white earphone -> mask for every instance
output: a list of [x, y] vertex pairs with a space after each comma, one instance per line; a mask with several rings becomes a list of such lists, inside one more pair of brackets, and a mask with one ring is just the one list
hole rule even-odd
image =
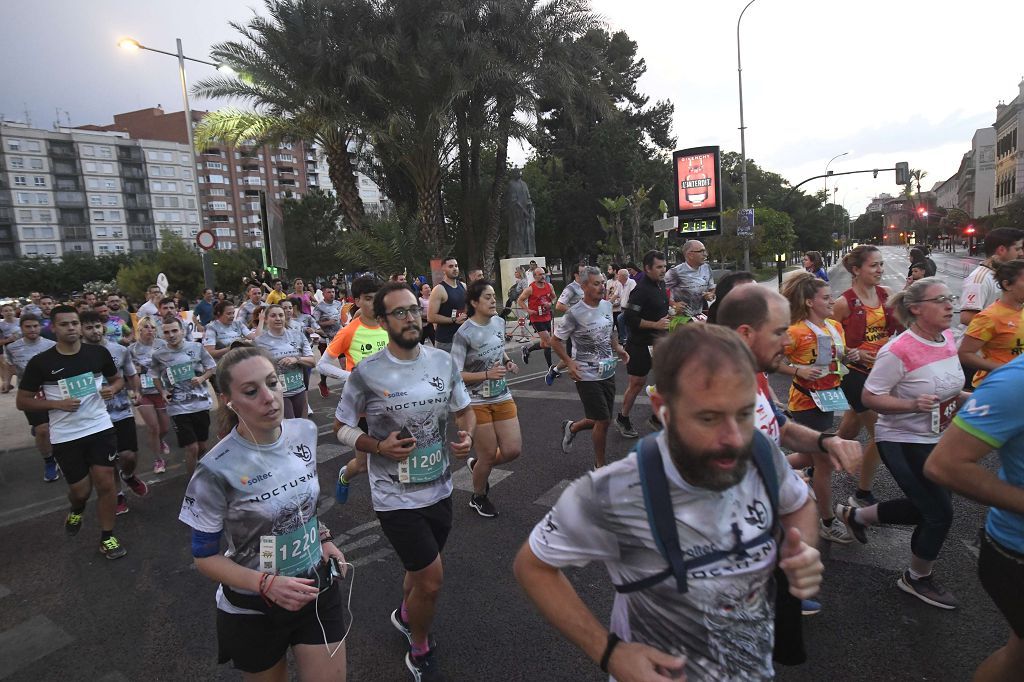
[[663, 405], [658, 409], [658, 416], [663, 426], [667, 425], [669, 421], [668, 417], [669, 413], [667, 406]]

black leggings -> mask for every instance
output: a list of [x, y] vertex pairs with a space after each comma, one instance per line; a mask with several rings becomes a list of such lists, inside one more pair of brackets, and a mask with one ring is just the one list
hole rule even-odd
[[914, 556], [927, 561], [935, 561], [952, 524], [953, 512], [950, 491], [929, 480], [923, 473], [924, 465], [935, 444], [903, 443], [880, 441], [876, 443], [882, 460], [907, 498], [883, 501], [878, 504], [878, 522], [884, 524], [915, 525], [910, 546]]

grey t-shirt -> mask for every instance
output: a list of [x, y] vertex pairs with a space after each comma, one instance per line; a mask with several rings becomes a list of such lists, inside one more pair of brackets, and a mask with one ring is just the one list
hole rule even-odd
[[448, 352], [421, 345], [418, 357], [410, 361], [398, 360], [386, 349], [362, 360], [353, 370], [346, 384], [335, 415], [341, 423], [354, 427], [365, 413], [370, 437], [382, 439], [407, 427], [417, 442], [409, 459], [400, 462], [381, 456], [370, 456], [368, 462], [373, 508], [377, 511], [424, 508], [448, 497], [452, 494], [451, 471], [446, 433], [448, 413], [460, 411], [470, 405], [470, 397], [461, 379], [460, 370]]
[[568, 284], [558, 298], [558, 302], [570, 308], [580, 301], [585, 296], [581, 286], [578, 282], [574, 281]]
[[57, 342], [40, 336], [36, 341], [30, 343], [25, 338], [21, 338], [9, 344], [4, 347], [4, 352], [7, 362], [14, 367], [17, 376], [20, 381], [23, 376], [25, 368], [31, 358], [38, 354], [55, 346]]
[[251, 330], [241, 320], [235, 320], [226, 325], [214, 319], [210, 324], [206, 326], [203, 339], [203, 345], [208, 346], [215, 346], [216, 349], [221, 349], [229, 347], [231, 343], [250, 334]]
[[612, 309], [611, 302], [602, 299], [596, 307], [591, 307], [581, 300], [571, 308], [560, 320], [556, 335], [562, 341], [572, 338], [573, 357], [576, 361], [582, 381], [596, 381], [614, 377], [618, 358], [612, 353], [611, 336], [614, 332]]
[[198, 412], [211, 409], [212, 404], [205, 382], [197, 386], [190, 379], [215, 368], [216, 363], [203, 346], [196, 342], [184, 341], [178, 348], [172, 348], [166, 344], [153, 350], [150, 371], [150, 376], [159, 377], [164, 387], [171, 394], [167, 406], [167, 415], [172, 416]]
[[152, 377], [149, 371], [152, 361], [152, 354], [154, 350], [167, 344], [162, 340], [157, 338], [152, 343], [148, 345], [138, 341], [131, 344], [128, 348], [130, 357], [140, 378], [141, 390], [142, 394], [153, 394], [157, 393]]
[[240, 322], [247, 327], [251, 327], [254, 314], [256, 309], [265, 307], [263, 303], [255, 304], [249, 299], [239, 306], [236, 316], [236, 321]]
[[[268, 573], [279, 571], [285, 575], [302, 574], [307, 567], [320, 561], [321, 556], [316, 509], [319, 487], [316, 469], [317, 426], [309, 420], [296, 419], [283, 421], [279, 440], [271, 444], [258, 446], [240, 436], [234, 429], [201, 459], [188, 485], [178, 519], [197, 531], [209, 533], [223, 532], [227, 547], [224, 555], [238, 565]], [[216, 597], [218, 609], [230, 613], [250, 614], [258, 612], [238, 608], [228, 602], [219, 586]], [[265, 544], [268, 553], [261, 552]]]
[[[505, 352], [504, 342], [505, 330], [504, 320], [498, 316], [493, 316], [486, 325], [479, 325], [471, 318], [461, 325], [454, 337], [451, 355], [456, 367], [465, 372], [483, 372], [503, 363]], [[491, 379], [465, 385], [473, 404], [493, 404], [511, 400], [512, 396], [505, 379]]]
[[[136, 368], [130, 357], [128, 348], [120, 344], [105, 338], [103, 343], [97, 345], [103, 345], [111, 355], [118, 373], [125, 377], [124, 387], [109, 400], [105, 401], [106, 407], [112, 422], [116, 422], [133, 417], [130, 399], [128, 395], [128, 378], [137, 374]], [[104, 384], [108, 383], [104, 378]]]
[[0, 340], [5, 340], [13, 337], [15, 339], [20, 338], [21, 334], [19, 321], [16, 318], [14, 321], [10, 322], [0, 319]]
[[[280, 336], [275, 335], [269, 329], [265, 331], [255, 339], [255, 344], [268, 350], [276, 361], [286, 357], [312, 357], [312, 351], [308, 340], [302, 332], [287, 327]], [[284, 389], [284, 396], [294, 396], [306, 390], [303, 381], [303, 368], [299, 365], [293, 365], [287, 368], [277, 367]]]
[[330, 303], [324, 302], [319, 303], [312, 309], [312, 316], [330, 340], [339, 331], [341, 326], [340, 322], [342, 313], [342, 302], [336, 299]]
[[686, 314], [692, 317], [702, 313], [704, 302], [704, 293], [714, 288], [715, 282], [709, 265], [705, 263], [694, 269], [684, 262], [666, 271], [665, 285], [670, 292], [673, 300], [684, 304]]

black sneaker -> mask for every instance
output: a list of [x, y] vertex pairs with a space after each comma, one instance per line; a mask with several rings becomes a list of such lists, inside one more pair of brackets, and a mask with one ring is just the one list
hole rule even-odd
[[928, 604], [940, 608], [950, 610], [957, 608], [958, 600], [954, 595], [938, 583], [932, 575], [916, 579], [910, 576], [909, 571], [905, 571], [897, 581], [897, 587], [901, 590], [918, 598]]
[[474, 494], [469, 502], [469, 506], [476, 510], [479, 515], [483, 517], [490, 518], [496, 517], [499, 513], [489, 499], [487, 495], [479, 496]]
[[628, 438], [638, 438], [638, 433], [633, 427], [629, 418], [620, 414], [617, 415], [614, 423], [621, 436]]
[[654, 431], [658, 431], [662, 430], [663, 426], [657, 416], [652, 414], [647, 421], [648, 426]]
[[878, 501], [870, 490], [865, 493], [855, 492], [855, 494], [848, 497], [848, 504], [853, 507], [860, 508], [869, 507], [878, 504]]
[[69, 512], [66, 518], [65, 525], [66, 535], [73, 536], [77, 535], [81, 528], [83, 518], [81, 513]]
[[835, 514], [849, 530], [855, 539], [862, 544], [867, 544], [866, 526], [856, 520], [856, 508], [849, 506], [840, 504], [836, 504], [834, 508]]
[[524, 346], [521, 350], [522, 357], [524, 364], [528, 364], [531, 351], [529, 347]]
[[411, 673], [414, 682], [444, 682], [445, 678], [439, 668], [435, 655], [435, 648], [433, 646], [427, 653], [421, 656], [414, 656], [411, 651], [406, 654], [405, 660], [406, 666]]
[[408, 624], [402, 620], [400, 609], [395, 609], [390, 616], [391, 624], [406, 638], [409, 645], [411, 646], [411, 631]]
[[115, 536], [111, 536], [105, 540], [101, 540], [100, 551], [107, 559], [113, 560], [120, 558], [126, 555], [126, 550], [119, 542]]

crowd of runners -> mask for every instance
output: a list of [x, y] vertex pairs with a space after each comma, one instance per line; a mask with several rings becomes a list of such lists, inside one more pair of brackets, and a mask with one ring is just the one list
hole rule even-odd
[[[985, 237], [986, 260], [965, 280], [962, 299], [952, 293], [923, 249], [912, 254], [905, 288], [882, 287], [883, 254], [876, 246], [859, 245], [841, 259], [853, 282], [846, 291], [832, 291], [821, 255], [811, 252], [778, 291], [757, 284], [751, 273], [732, 272], [716, 282], [700, 241], [683, 243], [675, 267], [661, 251], [646, 252], [639, 266], [578, 267], [559, 296], [543, 266], [520, 269], [509, 292], [472, 270], [463, 282], [456, 258], [443, 259], [439, 283], [367, 275], [310, 290], [302, 280], [247, 282], [239, 302], [208, 289], [194, 305], [154, 285], [136, 311], [117, 293], [60, 303], [44, 293], [1, 308], [2, 392], [15, 391], [42, 459], [44, 482], [66, 481], [70, 506], [63, 525], [71, 537], [82, 529], [86, 504], [95, 490], [100, 552], [110, 560], [127, 555], [114, 523], [132, 496], [151, 494], [139, 473], [140, 440], [152, 455], [155, 476], [182, 465], [189, 478], [178, 518], [192, 529], [192, 553], [199, 572], [216, 583], [218, 657], [252, 679], [285, 680], [290, 649], [303, 680], [344, 680], [346, 675], [348, 564], [318, 513], [317, 434], [307, 398], [314, 371], [320, 396], [337, 400], [333, 432], [353, 453], [338, 472], [335, 500], [345, 505], [363, 473], [380, 526], [405, 569], [401, 601], [382, 611], [409, 645], [404, 664], [417, 682], [445, 679], [432, 628], [444, 580], [442, 555], [452, 527], [453, 470], [464, 458], [472, 479], [471, 509], [496, 525], [501, 513], [489, 496], [491, 471], [520, 457], [524, 444], [510, 378], [543, 351], [546, 385], [572, 380], [580, 400], [551, 435], [568, 454], [589, 430], [593, 467], [568, 487], [522, 545], [514, 564], [515, 577], [541, 614], [615, 680], [770, 679], [774, 663], [802, 662], [801, 618], [821, 611], [819, 542], [867, 543], [867, 527], [886, 523], [914, 528], [906, 563], [894, 586], [936, 609], [957, 609], [959, 601], [941, 579], [941, 550], [953, 521], [953, 492], [991, 506], [981, 543], [979, 578], [1012, 630], [1006, 645], [980, 665], [975, 680], [1013, 680], [1024, 664], [1024, 601], [1016, 587], [1024, 577], [1024, 412], [1013, 407], [1024, 386], [1024, 232], [999, 227]], [[597, 561], [606, 565], [616, 595], [609, 624], [589, 611], [561, 570]], [[537, 340], [510, 344], [505, 318], [521, 310]], [[877, 500], [873, 486], [880, 464], [888, 470], [904, 497]], [[643, 394], [654, 412], [641, 439], [630, 412]], [[834, 477], [854, 476], [857, 489], [846, 499], [832, 500]], [[630, 454], [608, 451], [609, 428], [636, 442]], [[776, 396], [767, 381], [770, 372], [792, 377], [787, 395]], [[999, 474], [979, 462], [998, 449]], [[616, 378], [625, 373], [625, 393], [617, 404]]]

